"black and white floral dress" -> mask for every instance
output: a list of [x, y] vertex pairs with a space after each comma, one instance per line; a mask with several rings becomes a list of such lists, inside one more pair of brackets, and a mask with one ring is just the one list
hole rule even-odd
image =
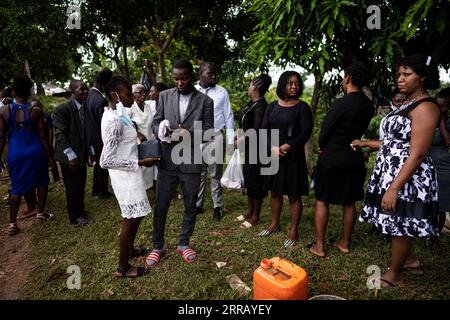
[[431, 158], [427, 156], [422, 162], [414, 174], [398, 193], [398, 198], [395, 211], [385, 212], [380, 205], [385, 193], [402, 168], [409, 154], [411, 135], [411, 121], [407, 115], [410, 111], [421, 103], [427, 101], [435, 101], [428, 97], [410, 104], [406, 104], [393, 111], [384, 118], [382, 124], [384, 134], [383, 143], [379, 151], [367, 189], [363, 211], [359, 221], [374, 224], [382, 233], [397, 236], [403, 236], [427, 238], [431, 235], [437, 235], [438, 201], [438, 187], [436, 170]]

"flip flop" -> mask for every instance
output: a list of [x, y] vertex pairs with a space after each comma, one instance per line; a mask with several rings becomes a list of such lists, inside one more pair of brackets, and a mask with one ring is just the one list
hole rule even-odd
[[235, 218], [235, 221], [241, 222], [245, 221], [245, 216], [241, 214], [240, 216], [239, 214], [239, 216]]
[[197, 259], [197, 253], [188, 247], [189, 248], [187, 248], [183, 250], [176, 249], [176, 250], [182, 257], [184, 261], [184, 262], [189, 264], [195, 262]]
[[266, 237], [272, 235], [272, 234], [280, 232], [281, 228], [279, 227], [275, 228], [277, 229], [271, 230], [265, 229], [261, 231], [258, 235], [258, 236], [262, 237]]
[[413, 274], [421, 275], [424, 274], [424, 270], [423, 266], [421, 262], [417, 260], [417, 262], [414, 266], [413, 264], [408, 265], [404, 265], [403, 267], [403, 271], [409, 272]]
[[394, 288], [399, 286], [399, 284], [396, 284], [388, 280], [381, 278], [380, 277], [380, 282], [383, 282], [387, 284], [387, 286], [384, 286], [384, 287], [380, 285], [382, 289]]
[[41, 221], [48, 220], [54, 218], [54, 214], [48, 213], [37, 213], [36, 216], [37, 219]]
[[240, 226], [241, 229], [247, 229], [253, 227], [253, 226], [250, 222], [246, 221], [244, 221]]
[[157, 251], [155, 250], [154, 249], [146, 259], [145, 262], [145, 267], [146, 269], [150, 269], [154, 267], [160, 262], [162, 258], [165, 254], [165, 250]]
[[296, 245], [297, 243], [298, 242], [291, 239], [287, 239], [283, 242], [285, 243], [283, 244], [285, 248], [292, 247]]

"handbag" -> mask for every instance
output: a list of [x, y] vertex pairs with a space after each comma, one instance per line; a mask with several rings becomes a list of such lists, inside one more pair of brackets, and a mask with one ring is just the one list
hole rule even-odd
[[138, 159], [141, 160], [148, 158], [161, 158], [161, 148], [160, 141], [153, 137], [145, 141], [138, 145]]

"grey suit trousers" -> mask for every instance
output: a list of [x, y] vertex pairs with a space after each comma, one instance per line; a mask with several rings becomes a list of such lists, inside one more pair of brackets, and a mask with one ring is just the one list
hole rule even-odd
[[[200, 185], [199, 189], [198, 198], [196, 205], [199, 208], [204, 208], [204, 204], [205, 198], [206, 188], [207, 172], [209, 171], [211, 179], [211, 195], [213, 203], [213, 208], [222, 207], [222, 187], [220, 183], [221, 178], [223, 173], [223, 163], [219, 163], [205, 164], [205, 162], [202, 166]], [[205, 148], [208, 144], [215, 143], [219, 140], [214, 140], [205, 145]]]
[[167, 216], [171, 201], [176, 190], [178, 183], [181, 185], [184, 203], [184, 212], [181, 231], [179, 238], [179, 245], [189, 245], [189, 239], [194, 230], [196, 221], [196, 204], [200, 180], [200, 173], [183, 173], [178, 168], [175, 170], [159, 170], [156, 188], [156, 203], [153, 221], [153, 233], [152, 237], [154, 249], [161, 250], [164, 246], [164, 239]]

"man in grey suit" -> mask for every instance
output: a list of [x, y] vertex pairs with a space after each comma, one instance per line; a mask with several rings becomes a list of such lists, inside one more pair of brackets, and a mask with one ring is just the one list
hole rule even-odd
[[55, 133], [56, 137], [54, 157], [59, 163], [61, 168], [66, 193], [67, 207], [69, 218], [71, 224], [88, 224], [89, 220], [87, 217], [84, 205], [84, 201], [87, 171], [86, 167], [86, 163], [92, 165], [96, 162], [94, 150], [92, 144], [92, 119], [85, 105], [88, 92], [86, 85], [81, 80], [72, 80], [69, 87], [72, 95], [68, 102], [62, 104], [56, 107], [53, 114], [53, 124], [56, 129]]
[[[156, 137], [162, 140], [167, 140], [158, 135], [161, 122], [169, 123], [170, 131], [174, 131], [171, 142], [161, 142], [162, 155], [159, 165], [159, 171], [156, 190], [156, 205], [153, 222], [153, 234], [152, 238], [154, 248], [151, 254], [146, 258], [146, 264], [148, 268], [155, 266], [165, 252], [164, 245], [164, 237], [167, 215], [172, 197], [179, 182], [182, 190], [185, 208], [177, 252], [181, 255], [185, 262], [190, 263], [196, 259], [197, 255], [189, 246], [189, 239], [194, 230], [196, 221], [196, 204], [199, 188], [202, 162], [201, 158], [200, 145], [203, 141], [203, 133], [207, 130], [214, 128], [213, 109], [213, 100], [204, 94], [195, 89], [193, 82], [193, 66], [187, 59], [180, 59], [173, 64], [173, 78], [176, 88], [166, 90], [160, 93], [158, 108], [152, 123], [152, 129]], [[190, 156], [179, 164], [174, 160], [172, 152], [183, 141], [175, 141], [174, 134], [178, 131], [183, 136], [190, 135]], [[194, 135], [194, 122], [200, 122], [201, 126], [197, 131], [197, 135], [201, 134], [202, 138], [195, 142]], [[200, 156], [200, 161], [193, 162], [195, 153]]]

